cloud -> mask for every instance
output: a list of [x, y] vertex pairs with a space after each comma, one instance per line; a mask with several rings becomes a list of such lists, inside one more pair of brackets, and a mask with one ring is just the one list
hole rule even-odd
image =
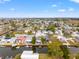
[[66, 9], [59, 9], [58, 12], [74, 12], [76, 10], [73, 8], [70, 8]]
[[74, 10], [74, 8], [69, 8], [68, 11], [73, 12]]
[[15, 8], [11, 8], [8, 10], [12, 11], [15, 11]]
[[69, 0], [76, 3], [79, 3], [79, 0]]
[[10, 2], [12, 0], [0, 0], [0, 3]]
[[58, 12], [66, 12], [66, 9], [59, 9]]
[[12, 0], [2, 0], [4, 1], [8, 1], [8, 2]]
[[52, 7], [57, 7], [57, 5], [55, 4], [53, 4]]

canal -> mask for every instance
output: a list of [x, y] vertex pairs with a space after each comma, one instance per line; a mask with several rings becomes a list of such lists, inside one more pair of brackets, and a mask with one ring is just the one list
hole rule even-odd
[[[21, 47], [16, 49], [13, 49], [9, 47], [0, 47], [0, 57], [4, 57], [2, 58], [5, 59], [7, 56], [10, 57], [12, 56], [13, 57], [18, 54], [23, 54], [21, 53], [25, 50], [30, 51], [28, 50], [32, 50], [32, 48], [25, 47]], [[47, 48], [44, 48], [40, 49], [36, 48], [36, 50], [37, 54], [39, 50], [40, 52], [41, 53], [46, 53], [47, 52]]]
[[[2, 58], [5, 59], [7, 56], [10, 57], [12, 56], [13, 57], [18, 54], [23, 54], [21, 53], [25, 50], [30, 51], [28, 50], [32, 50], [32, 48], [25, 47], [21, 47], [16, 49], [13, 49], [9, 47], [0, 47], [0, 57], [4, 57]], [[70, 47], [69, 50], [71, 54], [74, 54], [79, 53], [79, 48], [74, 47]], [[36, 48], [36, 50], [37, 54], [39, 50], [40, 52], [41, 53], [47, 53], [47, 48], [44, 48], [40, 49]]]

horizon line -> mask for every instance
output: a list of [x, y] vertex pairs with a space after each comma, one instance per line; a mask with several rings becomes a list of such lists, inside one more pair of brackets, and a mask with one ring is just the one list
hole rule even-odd
[[3, 18], [79, 18], [79, 17], [0, 17], [0, 19]]

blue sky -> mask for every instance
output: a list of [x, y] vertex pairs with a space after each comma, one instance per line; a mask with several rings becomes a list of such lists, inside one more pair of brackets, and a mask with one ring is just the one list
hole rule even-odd
[[79, 0], [0, 0], [0, 17], [79, 17]]

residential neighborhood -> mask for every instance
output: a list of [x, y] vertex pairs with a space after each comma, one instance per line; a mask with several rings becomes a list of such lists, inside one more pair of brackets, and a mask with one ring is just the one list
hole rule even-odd
[[0, 59], [79, 59], [79, 0], [0, 0]]
[[[19, 59], [39, 59], [41, 54], [42, 55], [43, 55], [48, 53], [48, 55], [50, 50], [52, 54], [52, 52], [50, 48], [49, 50], [49, 45], [51, 49], [54, 44], [55, 44], [54, 41], [59, 42], [63, 43], [62, 44], [62, 46], [67, 46], [67, 50], [68, 48], [70, 53], [68, 54], [72, 55], [70, 54], [73, 53], [75, 59], [75, 54], [79, 53], [79, 51], [76, 52], [75, 53], [74, 49], [78, 49], [79, 50], [78, 47], [79, 49], [79, 23], [78, 19], [69, 19], [68, 21], [68, 17], [67, 20], [64, 20], [64, 18], [58, 19], [60, 18], [2, 18], [4, 19], [0, 19], [0, 49], [4, 48], [2, 49], [4, 49], [4, 52], [6, 48], [7, 50], [11, 49], [11, 51], [12, 57], [11, 55], [7, 55], [6, 53], [5, 57], [2, 51], [2, 55], [0, 52], [0, 56], [2, 59], [6, 58], [4, 59], [14, 59], [12, 58], [17, 59], [15, 58], [14, 57], [19, 54]], [[14, 54], [13, 53], [15, 52], [12, 52], [17, 50], [18, 48], [18, 53]], [[75, 22], [77, 22], [76, 25], [75, 25], [72, 24], [73, 21], [76, 21], [73, 23], [75, 24]], [[25, 47], [25, 49], [21, 50], [21, 48], [22, 48]], [[68, 25], [69, 20], [70, 21], [72, 20], [72, 22], [71, 21]], [[44, 48], [45, 52], [41, 50], [43, 50]], [[50, 44], [52, 44], [53, 43], [52, 47]], [[72, 59], [72, 56], [70, 56], [71, 57]], [[28, 49], [29, 47], [29, 51]], [[63, 58], [62, 56], [61, 58]], [[72, 48], [73, 47], [75, 48]], [[22, 51], [19, 51], [20, 50]]]

